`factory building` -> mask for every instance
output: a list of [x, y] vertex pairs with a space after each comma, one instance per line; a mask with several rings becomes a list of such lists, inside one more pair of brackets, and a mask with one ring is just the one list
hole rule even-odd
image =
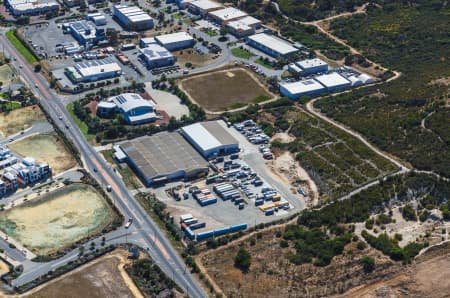
[[328, 64], [322, 60], [318, 58], [314, 58], [312, 59], [308, 59], [295, 62], [295, 64], [300, 70], [300, 74], [303, 75], [307, 75], [320, 73], [329, 71], [328, 70]]
[[162, 132], [151, 136], [147, 136], [128, 141], [119, 146], [126, 156], [126, 161], [141, 179], [145, 185], [149, 186], [160, 183], [181, 179], [193, 179], [199, 177], [206, 176], [208, 172], [208, 162], [177, 132]]
[[186, 32], [182, 31], [174, 33], [161, 35], [155, 37], [155, 39], [159, 44], [165, 48], [170, 51], [174, 51], [186, 48], [192, 47], [195, 43], [195, 41], [193, 37]]
[[157, 44], [157, 42], [155, 38], [151, 37], [147, 37], [145, 38], [141, 38], [139, 46], [141, 47], [139, 48], [145, 48], [152, 44]]
[[175, 0], [175, 2], [177, 5], [179, 9], [185, 9], [187, 8], [189, 3], [191, 2], [198, 1], [196, 0]]
[[88, 47], [92, 47], [96, 42], [104, 37], [101, 32], [97, 32], [96, 27], [94, 23], [90, 21], [83, 20], [81, 21], [75, 21], [63, 26], [63, 27], [67, 27], [70, 31], [72, 35], [79, 43], [81, 45]]
[[135, 31], [145, 30], [153, 28], [154, 24], [154, 20], [145, 12], [140, 8], [135, 6], [119, 5], [115, 5], [113, 8], [113, 15], [114, 17], [124, 29], [129, 30], [137, 30]]
[[228, 7], [226, 8], [212, 11], [208, 13], [208, 17], [213, 20], [222, 25], [225, 25], [232, 21], [234, 21], [242, 18], [248, 15], [247, 14], [247, 13], [233, 7]]
[[116, 77], [121, 75], [122, 71], [119, 65], [115, 62], [114, 62], [109, 58], [99, 60], [89, 61], [77, 64], [72, 67], [65, 67], [64, 71], [66, 75], [73, 83], [90, 82]]
[[165, 48], [157, 44], [151, 44], [146, 47], [140, 50], [141, 56], [144, 61], [149, 69], [157, 68], [160, 67], [173, 65], [175, 62], [175, 57]]
[[253, 35], [249, 36], [247, 43], [251, 46], [271, 56], [276, 58], [287, 57], [299, 51], [297, 48], [293, 47], [291, 43], [271, 35], [264, 33], [260, 33]]
[[32, 15], [38, 15], [43, 14], [49, 12], [58, 12], [60, 7], [56, 1], [47, 1], [25, 0], [4, 0], [5, 7], [10, 11], [10, 13], [15, 16]]
[[280, 93], [285, 96], [291, 99], [297, 99], [303, 96], [315, 96], [327, 90], [320, 83], [312, 79], [307, 79], [309, 80], [304, 80], [296, 82], [280, 84]]
[[242, 18], [228, 23], [227, 26], [231, 34], [232, 34], [239, 38], [248, 36], [254, 34], [256, 29], [258, 29], [261, 25], [261, 21], [251, 16], [247, 16]]
[[181, 128], [181, 133], [200, 153], [200, 154], [206, 158], [234, 153], [239, 151], [238, 141], [226, 131], [223, 121], [222, 122], [216, 121], [210, 121], [206, 122], [196, 123]]
[[331, 92], [344, 89], [351, 86], [351, 82], [336, 72], [333, 72], [328, 74], [317, 76], [315, 77], [315, 81], [316, 80], [324, 86], [328, 92]]
[[196, 1], [191, 1], [185, 2], [185, 4], [190, 12], [196, 14], [203, 16], [205, 16], [210, 12], [223, 8], [222, 5], [216, 2], [209, 0], [198, 0]]
[[149, 122], [155, 121], [157, 118], [155, 111], [155, 103], [152, 101], [143, 99], [139, 94], [131, 93], [125, 93], [115, 96], [109, 98], [105, 101], [100, 102], [97, 106], [97, 115], [101, 117], [112, 117], [117, 113], [121, 113], [124, 119], [128, 124], [132, 125], [136, 125]]
[[97, 12], [98, 13], [92, 13], [87, 15], [86, 20], [93, 22], [96, 26], [103, 26], [107, 24], [107, 20], [105, 16], [101, 13]]

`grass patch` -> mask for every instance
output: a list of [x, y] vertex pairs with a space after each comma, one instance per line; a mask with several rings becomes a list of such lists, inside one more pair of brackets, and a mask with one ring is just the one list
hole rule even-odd
[[233, 56], [244, 59], [248, 59], [252, 57], [254, 55], [248, 51], [244, 49], [238, 48], [234, 48], [230, 50]]
[[262, 95], [258, 96], [252, 101], [252, 102], [256, 104], [264, 102], [270, 99], [270, 96]]
[[[123, 181], [127, 188], [133, 189], [137, 189], [141, 187], [142, 186], [139, 180], [139, 179], [134, 173], [128, 166], [123, 166], [119, 165], [116, 169], [119, 173], [121, 176]], [[110, 150], [106, 150], [102, 151], [101, 152], [105, 158], [109, 163], [114, 164], [116, 163], [113, 158], [112, 153], [113, 155], [113, 151], [111, 148]]]
[[74, 113], [74, 103], [72, 102], [67, 105], [67, 109], [72, 118], [75, 122], [86, 139], [90, 142], [94, 141], [95, 135], [89, 133], [87, 124], [79, 119]]
[[28, 63], [34, 63], [38, 62], [37, 58], [34, 55], [22, 42], [16, 35], [14, 30], [10, 30], [5, 33], [6, 36], [9, 40], [24, 58], [26, 59]]
[[265, 62], [263, 59], [259, 58], [254, 62], [264, 67], [269, 69], [273, 69], [273, 66]]

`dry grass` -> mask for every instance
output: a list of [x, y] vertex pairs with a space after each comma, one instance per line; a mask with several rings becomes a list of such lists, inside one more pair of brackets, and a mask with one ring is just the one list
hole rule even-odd
[[56, 134], [36, 134], [8, 145], [9, 148], [24, 157], [32, 157], [41, 163], [48, 163], [52, 168], [54, 176], [75, 166], [76, 166], [76, 161], [71, 154], [67, 151], [63, 142]]
[[181, 81], [180, 85], [194, 101], [209, 111], [221, 111], [233, 108], [241, 107], [253, 102], [258, 101], [258, 97], [272, 98], [273, 95], [268, 92], [253, 76], [243, 69], [237, 68], [233, 69], [218, 71], [190, 77]]
[[17, 109], [7, 113], [0, 113], [0, 135], [7, 136], [18, 132], [24, 129], [31, 127], [34, 123], [46, 120], [45, 116], [38, 106], [31, 106], [28, 107]]
[[194, 50], [192, 49], [186, 49], [184, 50], [171, 53], [176, 57], [178, 65], [184, 66], [186, 62], [190, 62], [195, 67], [200, 67], [209, 64], [214, 61], [212, 58], [213, 54], [207, 54], [201, 55]]

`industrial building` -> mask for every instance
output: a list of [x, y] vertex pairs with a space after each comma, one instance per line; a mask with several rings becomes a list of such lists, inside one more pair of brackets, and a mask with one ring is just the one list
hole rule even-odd
[[142, 48], [145, 48], [152, 44], [157, 44], [157, 40], [156, 42], [155, 38], [151, 37], [147, 37], [145, 38], [141, 38], [139, 46]]
[[101, 13], [97, 12], [98, 13], [92, 13], [87, 15], [86, 20], [91, 21], [97, 26], [103, 26], [107, 24], [107, 20], [105, 16]]
[[124, 152], [127, 157], [126, 160], [129, 165], [147, 186], [164, 182], [186, 178], [186, 179], [195, 178], [207, 175], [208, 171], [208, 162], [177, 132], [162, 132], [151, 136], [147, 136], [128, 141], [120, 145], [120, 149]]
[[258, 29], [261, 25], [261, 21], [251, 16], [247, 16], [242, 18], [228, 23], [227, 26], [229, 29], [230, 33], [234, 35], [239, 38], [248, 36], [254, 34], [256, 29]]
[[182, 31], [174, 33], [161, 35], [155, 37], [155, 39], [159, 44], [165, 48], [170, 51], [174, 51], [186, 48], [192, 47], [195, 43], [195, 41], [193, 37], [186, 32]]
[[176, 59], [167, 49], [157, 44], [151, 44], [146, 47], [140, 50], [141, 56], [144, 61], [149, 69], [151, 69], [165, 66], [169, 66], [174, 64]]
[[222, 25], [225, 25], [232, 21], [237, 20], [246, 16], [247, 16], [247, 13], [233, 7], [228, 7], [226, 8], [212, 11], [207, 14], [209, 18], [214, 20], [218, 23]]
[[333, 72], [328, 74], [317, 76], [315, 77], [315, 81], [316, 80], [320, 83], [326, 88], [328, 92], [331, 92], [339, 90], [344, 89], [351, 86], [351, 82], [336, 72]]
[[202, 16], [206, 16], [209, 12], [223, 8], [222, 5], [216, 2], [209, 0], [199, 0], [195, 1], [191, 1], [185, 2], [185, 4], [190, 12], [196, 14], [198, 14]]
[[135, 31], [145, 30], [153, 28], [154, 24], [154, 20], [145, 12], [140, 8], [135, 6], [119, 5], [115, 5], [113, 8], [113, 15], [122, 27], [127, 30], [137, 30]]
[[10, 11], [10, 13], [15, 16], [32, 15], [38, 15], [43, 14], [49, 12], [58, 12], [60, 7], [56, 1], [47, 1], [25, 0], [4, 0], [5, 7]]
[[226, 130], [218, 121], [209, 121], [207, 122], [196, 123], [181, 128], [181, 132], [186, 139], [206, 158], [228, 154], [235, 153], [239, 151], [238, 141], [232, 136]]
[[308, 59], [295, 62], [295, 65], [300, 68], [300, 74], [303, 75], [307, 75], [320, 73], [329, 71], [328, 70], [328, 64], [322, 60], [318, 58], [314, 58], [312, 59]]
[[155, 121], [157, 118], [155, 111], [155, 103], [152, 101], [143, 99], [139, 94], [133, 93], [125, 93], [115, 96], [111, 97], [104, 101], [100, 102], [97, 106], [97, 115], [100, 117], [107, 117], [105, 118], [113, 117], [117, 113], [121, 113], [124, 119], [128, 124], [132, 125], [136, 125], [149, 122]]
[[254, 35], [249, 36], [247, 43], [251, 46], [271, 56], [276, 58], [287, 57], [299, 51], [297, 48], [293, 47], [291, 43], [276, 37], [272, 35], [269, 35], [265, 33], [259, 33]]
[[73, 83], [90, 82], [116, 77], [121, 75], [122, 71], [119, 65], [115, 62], [109, 58], [99, 60], [89, 61], [77, 64], [72, 67], [67, 67], [63, 70], [67, 76]]
[[280, 93], [285, 96], [291, 99], [297, 99], [303, 96], [313, 96], [318, 95], [327, 90], [320, 83], [312, 79], [307, 79], [309, 80], [304, 80], [296, 82], [280, 84]]
[[88, 47], [92, 47], [95, 43], [95, 42], [104, 38], [104, 35], [102, 35], [102, 31], [97, 31], [94, 23], [90, 21], [83, 20], [81, 21], [76, 21], [68, 23], [63, 25], [63, 28], [68, 28], [73, 36], [79, 43], [81, 45]]

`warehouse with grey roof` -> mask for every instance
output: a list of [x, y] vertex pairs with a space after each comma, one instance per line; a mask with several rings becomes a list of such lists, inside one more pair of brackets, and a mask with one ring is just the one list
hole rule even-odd
[[150, 186], [159, 183], [186, 178], [189, 179], [207, 175], [208, 171], [208, 163], [178, 132], [162, 132], [151, 136], [147, 136], [128, 141], [120, 145], [120, 149], [125, 153], [127, 162], [130, 166], [147, 186]]

